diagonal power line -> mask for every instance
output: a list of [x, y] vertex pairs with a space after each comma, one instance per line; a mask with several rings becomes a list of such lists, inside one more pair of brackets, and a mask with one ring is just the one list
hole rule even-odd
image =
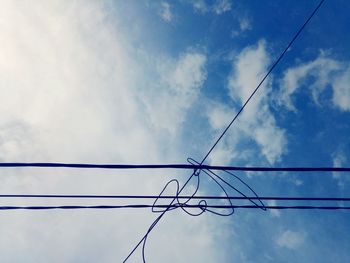
[[282, 59], [288, 50], [299, 36], [304, 29], [319, 9], [322, 5], [325, 0], [321, 0], [319, 3], [304, 23], [293, 37], [291, 40], [277, 59], [272, 65], [268, 71], [254, 90], [231, 121], [229, 124], [218, 138], [205, 156], [201, 162], [201, 165], [205, 161], [210, 154], [226, 133], [242, 112], [246, 106], [265, 81], [266, 79], [271, 73], [274, 69], [279, 63]]

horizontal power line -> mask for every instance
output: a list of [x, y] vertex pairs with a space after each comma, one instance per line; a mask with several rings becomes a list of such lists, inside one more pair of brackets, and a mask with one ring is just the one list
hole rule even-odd
[[203, 165], [181, 164], [103, 164], [81, 163], [38, 163], [17, 162], [13, 163], [0, 163], [0, 168], [17, 168], [24, 167], [47, 168], [68, 168], [91, 169], [180, 169], [219, 170], [234, 171], [238, 171], [275, 172], [350, 172], [350, 167], [252, 167], [230, 166]]
[[183, 196], [172, 196], [140, 195], [53, 195], [45, 194], [47, 195], [31, 194], [0, 194], [0, 198], [51, 198], [58, 199], [62, 198], [83, 199], [175, 199], [173, 198], [182, 199], [188, 199], [201, 200], [205, 199], [210, 200], [261, 200], [300, 201], [350, 201], [350, 197], [302, 197], [284, 197], [264, 196], [260, 197], [252, 196], [253, 197], [245, 196]]
[[[166, 209], [173, 208], [178, 208], [182, 206], [177, 204], [167, 205], [160, 205], [138, 204], [133, 204], [131, 205], [88, 205], [84, 206], [80, 205], [48, 206], [0, 206], [0, 210], [54, 210], [58, 209], [65, 210], [91, 209], [132, 209], [155, 208], [162, 208]], [[195, 208], [204, 209], [208, 208], [217, 209], [263, 209], [261, 208], [280, 210], [292, 209], [299, 210], [350, 210], [350, 206], [267, 206], [245, 205], [197, 205], [189, 205], [187, 204], [181, 207], [190, 208]]]

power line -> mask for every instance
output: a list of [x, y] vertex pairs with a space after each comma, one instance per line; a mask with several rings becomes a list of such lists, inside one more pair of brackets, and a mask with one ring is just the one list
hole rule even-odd
[[[128, 205], [85, 205], [87, 206], [79, 205], [50, 206], [0, 206], [0, 210], [59, 210], [69, 210], [92, 209], [133, 209], [158, 208], [164, 208], [166, 209], [177, 208], [181, 206], [181, 204], [162, 205], [138, 204], [130, 204]], [[243, 205], [199, 205], [201, 204], [193, 205], [188, 205], [183, 205], [187, 208], [195, 208], [204, 209], [208, 208], [225, 209], [260, 209], [264, 208], [268, 209], [283, 210], [291, 209], [296, 210], [350, 210], [350, 206], [267, 206]]]
[[83, 163], [56, 163], [47, 162], [49, 163], [37, 162], [30, 163], [20, 162], [12, 162], [10, 163], [0, 163], [0, 168], [19, 168], [23, 167], [44, 168], [67, 168], [90, 169], [114, 169], [118, 170], [139, 169], [179, 169], [214, 170], [239, 171], [272, 172], [350, 172], [350, 167], [253, 167], [231, 166], [203, 165], [205, 164], [105, 164]]
[[38, 198], [61, 199], [69, 198], [74, 199], [156, 199], [187, 199], [200, 200], [204, 199], [213, 200], [259, 200], [292, 201], [350, 201], [350, 198], [346, 197], [287, 197], [265, 196], [258, 196], [260, 197], [252, 196], [192, 196], [186, 195], [182, 196], [170, 195], [166, 196], [148, 195], [65, 195], [33, 194], [1, 194], [0, 198]]

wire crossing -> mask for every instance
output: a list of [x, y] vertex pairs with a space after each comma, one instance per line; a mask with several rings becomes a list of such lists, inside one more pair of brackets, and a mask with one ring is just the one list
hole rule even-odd
[[[316, 7], [293, 37], [279, 57], [273, 64], [257, 86], [225, 129], [209, 150], [200, 163], [190, 159], [187, 161], [192, 164], [194, 162], [199, 165], [202, 165], [220, 141], [242, 112], [252, 98], [267, 78], [282, 59], [285, 54], [317, 12], [325, 0], [321, 0]], [[195, 190], [191, 196], [195, 196], [199, 188], [199, 182], [200, 172], [204, 171], [207, 176], [213, 180], [215, 184], [219, 186], [226, 196], [229, 196], [222, 184], [227, 185], [232, 189], [242, 195], [245, 196], [241, 191], [210, 170], [195, 169], [191, 175], [181, 188], [179, 186], [179, 182], [176, 180], [170, 180], [164, 187], [159, 195], [160, 197], [170, 184], [175, 183], [177, 187], [176, 195], [178, 197], [195, 176], [197, 179], [197, 185]], [[170, 203], [168, 207], [163, 210], [160, 210], [160, 216], [156, 218], [149, 228], [146, 233], [123, 261], [125, 263], [140, 245], [142, 244], [142, 258], [144, 263], [146, 262], [145, 255], [145, 248], [147, 240], [149, 234], [167, 212], [175, 208], [171, 208], [176, 199], [178, 204], [179, 202], [178, 198], [174, 198]], [[180, 206], [183, 211], [192, 216], [198, 216], [207, 211], [220, 216], [226, 216], [234, 214], [234, 207], [229, 214], [224, 214], [220, 212], [216, 212], [208, 208], [207, 204], [205, 200], [201, 200], [198, 205], [202, 211], [200, 213], [194, 214], [186, 210], [184, 207]], [[225, 172], [230, 174], [246, 187], [258, 197], [254, 191], [244, 182], [238, 177], [232, 173], [226, 170]], [[255, 207], [259, 207], [259, 209], [266, 210], [266, 206], [262, 202], [259, 198], [260, 206], [252, 200], [250, 200], [254, 205]], [[181, 204], [186, 205], [192, 199], [190, 198]], [[229, 201], [231, 206], [233, 204]], [[154, 204], [156, 204], [157, 198]], [[154, 212], [153, 207], [152, 210]]]
[[[148, 236], [167, 212], [177, 209], [181, 209], [190, 216], [198, 216], [206, 212], [212, 213], [221, 216], [231, 216], [236, 209], [260, 209], [265, 211], [269, 209], [320, 210], [350, 210], [350, 206], [316, 205], [265, 205], [262, 201], [293, 201], [300, 202], [304, 201], [349, 202], [350, 198], [344, 197], [267, 197], [259, 197], [253, 189], [232, 171], [278, 172], [350, 172], [350, 168], [344, 167], [251, 167], [229, 166], [212, 166], [203, 164], [215, 148], [272, 72], [323, 4], [325, 0], [321, 0], [289, 42], [283, 51], [275, 61], [233, 118], [220, 135], [200, 162], [188, 158], [189, 164], [114, 164], [35, 162], [7, 162], [0, 163], [0, 168], [23, 168], [27, 167], [38, 168], [64, 168], [87, 169], [113, 169], [117, 170], [134, 169], [185, 169], [194, 171], [180, 188], [179, 180], [173, 179], [166, 183], [159, 195], [75, 195], [43, 194], [1, 194], [0, 198], [7, 199], [18, 198], [25, 199], [29, 198], [72, 199], [116, 199], [120, 200], [155, 199], [153, 204], [140, 204], [102, 205], [60, 205], [0, 206], [0, 210], [68, 210], [91, 209], [139, 209], [152, 208], [152, 212], [160, 214], [149, 227], [144, 235], [123, 261], [126, 262], [139, 246], [142, 245], [142, 258], [145, 263], [145, 249]], [[222, 191], [223, 196], [197, 196], [202, 176], [204, 176]], [[184, 189], [194, 180], [195, 188], [191, 195], [181, 195]], [[163, 195], [170, 185], [175, 185], [176, 190], [174, 195]], [[233, 200], [249, 201], [248, 205], [243, 203], [242, 205], [233, 204]], [[225, 201], [218, 204], [209, 204], [209, 200]], [[159, 200], [169, 200], [169, 204], [158, 204]], [[238, 196], [229, 196], [229, 191], [235, 192]], [[229, 181], [219, 173], [223, 173], [231, 179]], [[244, 193], [248, 191], [250, 195]], [[235, 184], [230, 182], [234, 180]], [[196, 200], [196, 203], [190, 202]]]

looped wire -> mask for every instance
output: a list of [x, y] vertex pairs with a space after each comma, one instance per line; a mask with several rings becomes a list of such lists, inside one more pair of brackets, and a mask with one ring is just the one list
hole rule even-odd
[[[225, 187], [225, 184], [228, 189], [233, 190], [240, 195], [244, 197], [256, 206], [265, 211], [266, 207], [255, 191], [245, 182], [241, 178], [229, 171], [224, 170], [224, 172], [240, 182], [244, 186], [252, 192], [259, 202], [259, 204], [250, 198], [237, 188], [216, 173], [209, 169], [204, 169], [194, 168], [193, 172], [190, 178], [187, 182], [188, 183], [193, 179], [195, 180], [195, 188], [190, 196], [184, 201], [180, 200], [180, 194], [188, 184], [185, 185], [180, 189], [180, 182], [176, 179], [172, 179], [167, 182], [153, 203], [152, 208], [152, 212], [157, 213], [161, 213], [159, 217], [154, 221], [147, 231], [143, 239], [141, 240], [142, 244], [142, 255], [143, 263], [146, 263], [145, 254], [145, 250], [147, 239], [149, 234], [165, 213], [179, 208], [187, 214], [191, 216], [201, 216], [205, 211], [220, 216], [229, 216], [235, 213], [233, 202], [229, 197], [228, 191]], [[199, 200], [196, 206], [190, 204], [190, 203], [199, 191], [202, 175], [205, 175], [220, 188], [224, 196], [228, 198], [226, 200], [229, 204], [229, 211], [224, 209], [218, 209], [208, 208], [208, 201], [204, 199]], [[169, 204], [161, 208], [157, 205], [164, 193], [172, 184], [176, 184], [174, 198], [170, 199]], [[191, 157], [187, 158], [187, 162], [194, 166], [202, 165]], [[193, 212], [194, 207], [200, 210], [197, 212]]]
[[[195, 168], [192, 174], [192, 178], [195, 178], [196, 182], [195, 184], [195, 188], [191, 195], [184, 201], [179, 199], [180, 189], [180, 184], [177, 179], [173, 179], [167, 182], [154, 202], [152, 208], [152, 212], [157, 213], [162, 213], [166, 211], [176, 210], [174, 209], [180, 208], [187, 214], [191, 216], [198, 216], [202, 214], [207, 211], [211, 213], [215, 214], [219, 216], [229, 216], [234, 214], [234, 206], [231, 199], [229, 199], [228, 191], [225, 186], [229, 189], [234, 191], [248, 200], [254, 205], [265, 211], [266, 207], [255, 191], [244, 181], [240, 177], [229, 171], [225, 170], [223, 172], [229, 175], [235, 179], [241, 184], [245, 187], [257, 198], [258, 202], [254, 201], [245, 194], [231, 183], [226, 180], [217, 173], [209, 169], [201, 169]], [[198, 212], [193, 212], [193, 205], [189, 208], [189, 204], [193, 199], [198, 192], [200, 187], [201, 178], [203, 174], [207, 175], [221, 190], [224, 196], [227, 197], [227, 201], [230, 207], [228, 212], [218, 211], [218, 209], [208, 209], [208, 201], [203, 199], [198, 201], [197, 209], [201, 210]], [[169, 188], [171, 184], [175, 184], [176, 186], [175, 194], [173, 199], [170, 199], [169, 205], [163, 208], [157, 207], [157, 204], [165, 191]], [[192, 158], [187, 158], [188, 163], [197, 166], [201, 164]]]

